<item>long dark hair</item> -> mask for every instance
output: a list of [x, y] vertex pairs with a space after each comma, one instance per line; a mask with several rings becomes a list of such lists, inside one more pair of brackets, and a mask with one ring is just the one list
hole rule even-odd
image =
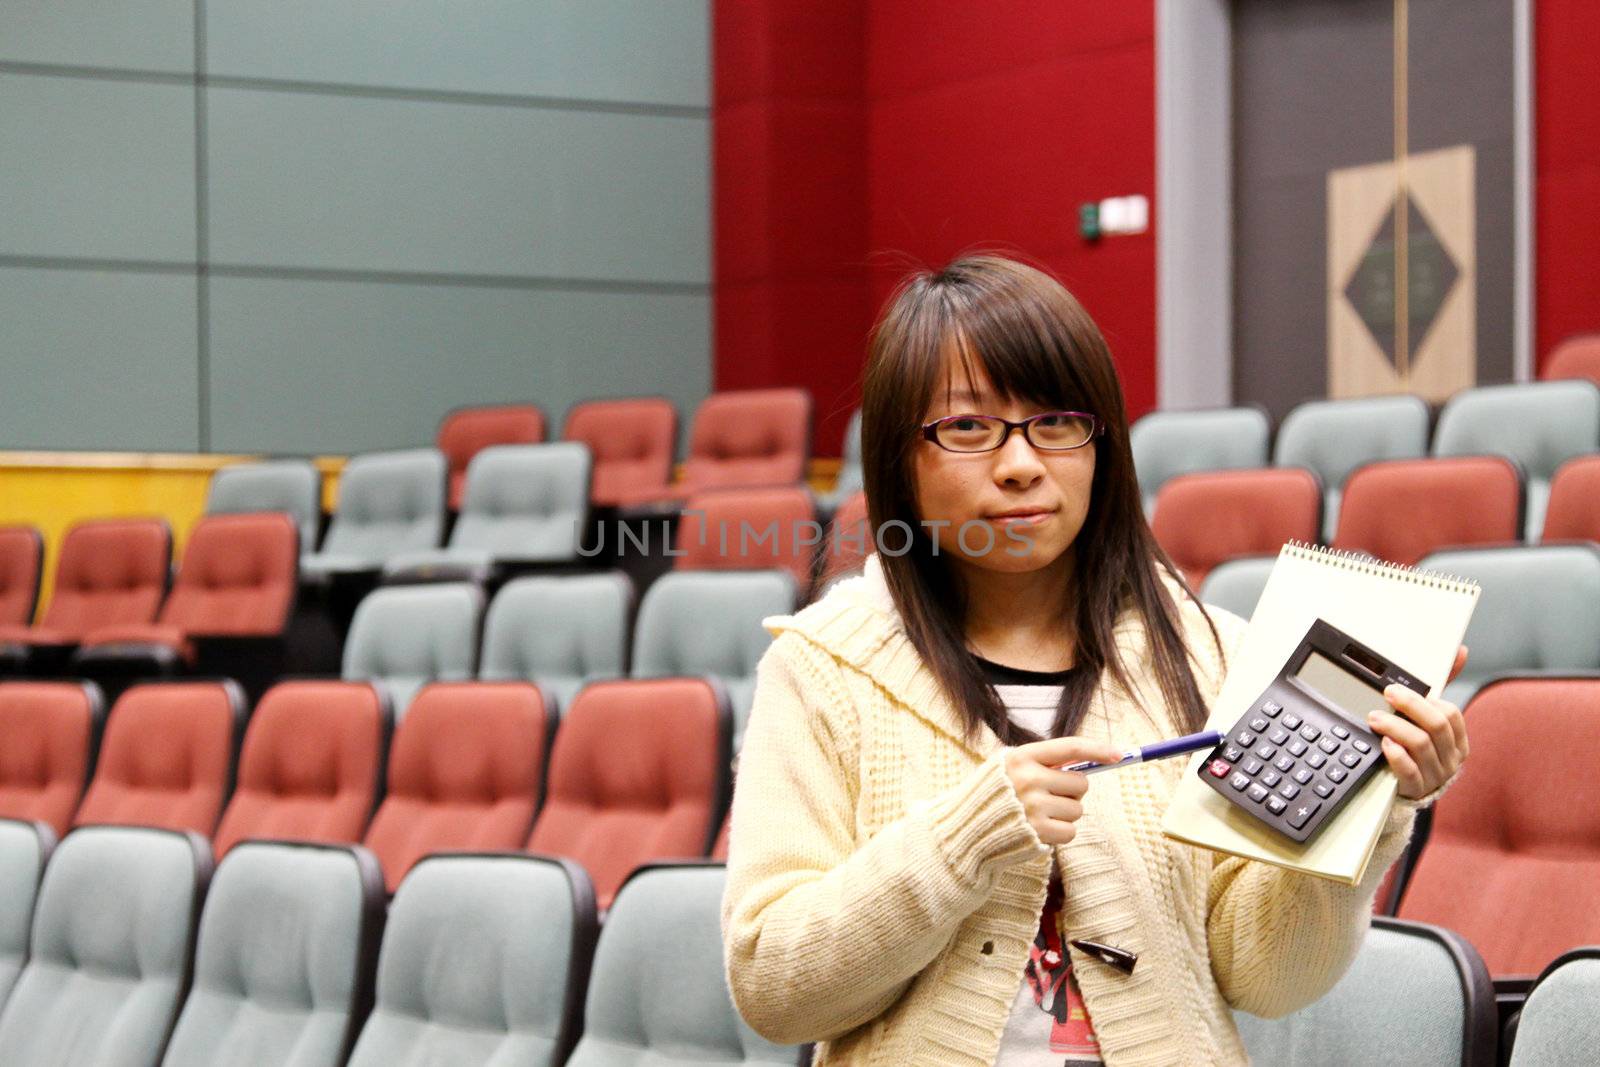
[[[1075, 621], [1075, 663], [1056, 713], [1055, 736], [1076, 733], [1105, 672], [1128, 693], [1141, 693], [1116, 647], [1113, 630], [1122, 612], [1133, 611], [1144, 625], [1156, 682], [1180, 727], [1202, 729], [1206, 716], [1179, 623], [1177, 606], [1158, 575], [1164, 569], [1191, 600], [1194, 595], [1152, 535], [1144, 516], [1133, 464], [1123, 395], [1105, 339], [1087, 312], [1059, 282], [1042, 271], [999, 255], [973, 255], [958, 259], [939, 271], [918, 271], [900, 283], [873, 331], [863, 389], [862, 464], [872, 530], [898, 519], [914, 531], [909, 549], [898, 556], [879, 550], [883, 573], [912, 643], [960, 710], [970, 739], [986, 724], [1007, 745], [1039, 738], [1012, 723], [964, 638], [965, 603], [959, 578], [919, 521], [912, 466], [921, 422], [945, 373], [946, 353], [955, 353], [970, 377], [977, 362], [1003, 398], [1027, 400], [1050, 409], [1088, 411], [1102, 420], [1087, 517], [1069, 552], [1076, 553], [1074, 585], [1062, 615]], [[1213, 641], [1221, 643], [1207, 613]]]

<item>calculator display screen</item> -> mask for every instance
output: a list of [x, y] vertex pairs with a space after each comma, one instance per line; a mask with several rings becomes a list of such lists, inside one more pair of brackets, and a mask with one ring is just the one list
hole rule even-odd
[[1312, 650], [1295, 675], [1296, 680], [1316, 692], [1355, 719], [1364, 721], [1368, 712], [1386, 707], [1386, 703], [1380, 690], [1369, 685], [1327, 657]]

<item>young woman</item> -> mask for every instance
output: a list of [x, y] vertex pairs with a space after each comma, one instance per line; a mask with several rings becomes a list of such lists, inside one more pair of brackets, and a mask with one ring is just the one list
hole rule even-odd
[[880, 533], [866, 572], [795, 615], [767, 620], [776, 639], [762, 662], [738, 774], [723, 920], [728, 981], [740, 1013], [755, 1030], [778, 1043], [818, 1042], [817, 1063], [890, 1065], [1233, 1064], [1247, 1061], [1229, 1009], [1275, 1017], [1301, 1007], [1331, 988], [1360, 947], [1378, 881], [1406, 844], [1417, 808], [1431, 801], [1459, 768], [1468, 748], [1458, 708], [1396, 688], [1370, 720], [1401, 789], [1364, 880], [1354, 888], [1166, 840], [1158, 823], [1187, 760], [1172, 759], [1087, 778], [1059, 767], [1202, 728], [1244, 624], [1200, 605], [1153, 540], [1142, 513], [1118, 381], [1103, 337], [1080, 305], [1047, 274], [999, 257], [970, 257], [905, 281], [875, 330], [863, 390], [863, 462], [871, 528]]

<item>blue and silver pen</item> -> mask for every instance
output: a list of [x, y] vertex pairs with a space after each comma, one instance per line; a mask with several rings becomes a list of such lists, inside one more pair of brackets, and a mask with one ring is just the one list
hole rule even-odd
[[1225, 738], [1225, 734], [1214, 729], [1155, 743], [1127, 751], [1117, 762], [1103, 764], [1089, 761], [1064, 766], [1059, 769], [1092, 774], [1129, 765], [1172, 757], [1216, 746]]

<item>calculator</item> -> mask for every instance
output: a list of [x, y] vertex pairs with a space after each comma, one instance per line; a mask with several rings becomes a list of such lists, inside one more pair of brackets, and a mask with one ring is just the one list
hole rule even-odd
[[1198, 774], [1210, 787], [1272, 829], [1297, 842], [1308, 842], [1383, 763], [1379, 737], [1365, 726], [1369, 711], [1390, 708], [1382, 693], [1386, 686], [1397, 683], [1426, 696], [1426, 684], [1327, 622], [1316, 620], [1278, 675], [1199, 767]]

